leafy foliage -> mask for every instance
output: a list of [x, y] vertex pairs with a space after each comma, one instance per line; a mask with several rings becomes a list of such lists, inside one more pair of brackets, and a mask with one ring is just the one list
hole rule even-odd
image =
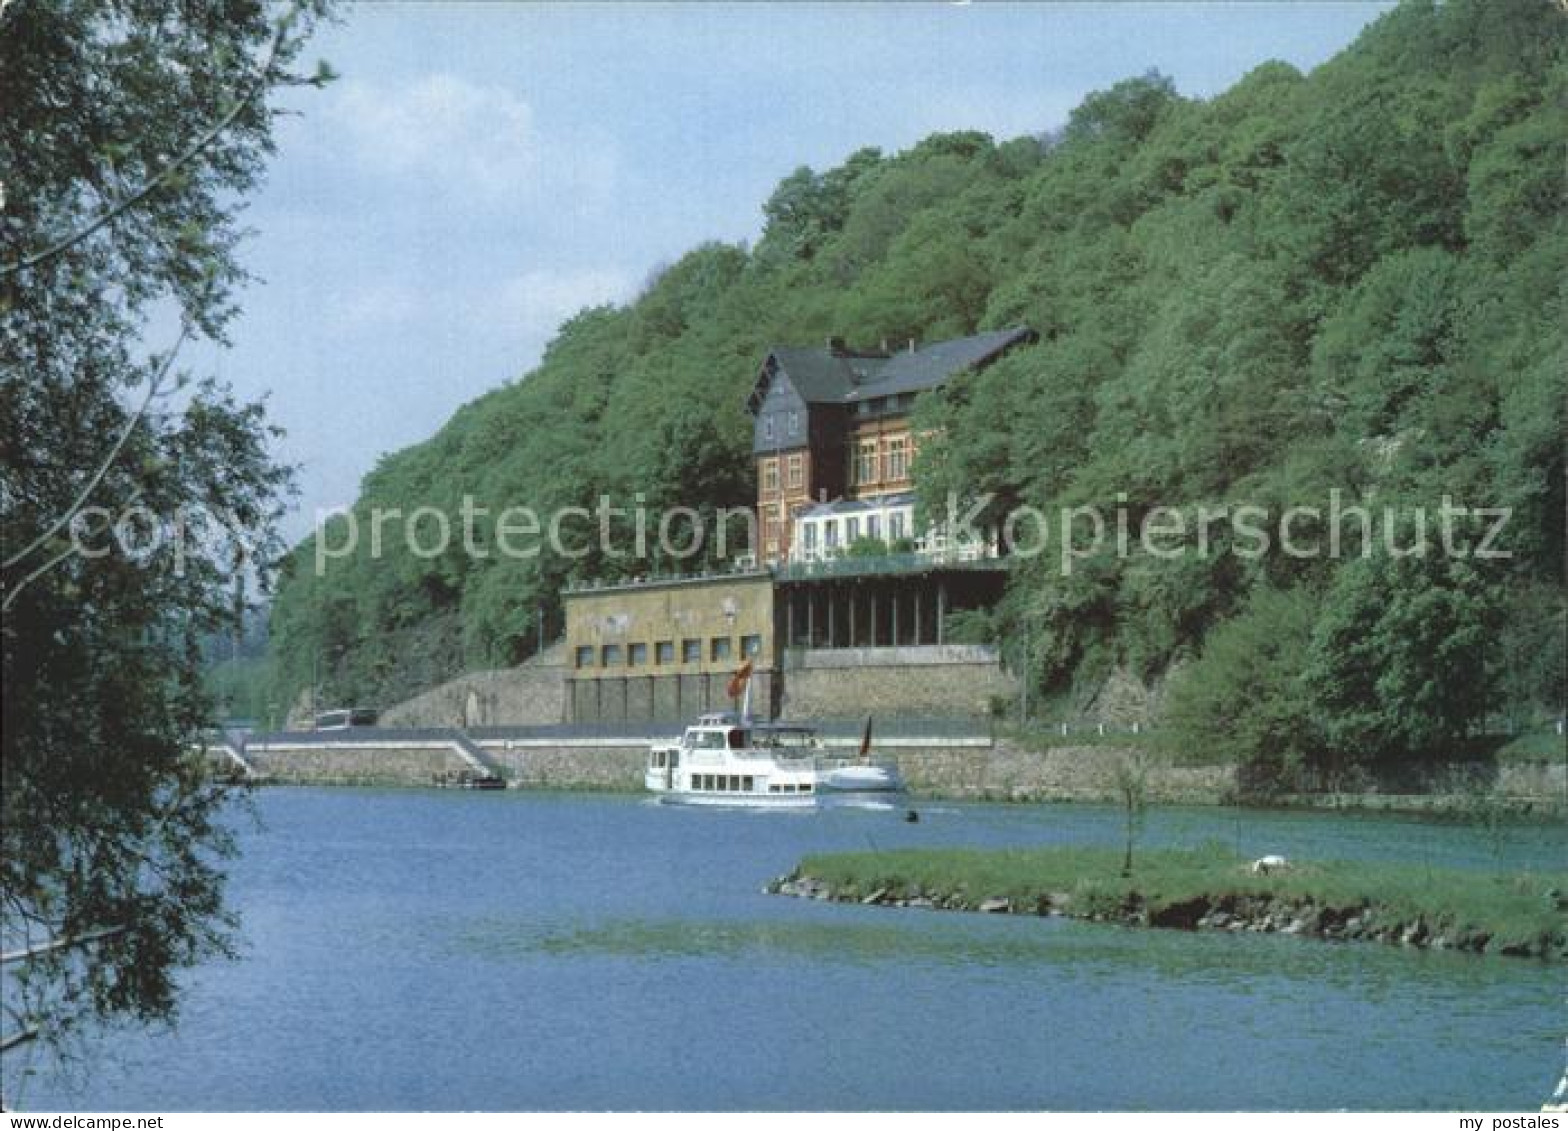
[[1301, 772], [1314, 751], [1313, 714], [1302, 676], [1302, 657], [1310, 647], [1315, 611], [1313, 598], [1302, 590], [1258, 589], [1242, 612], [1216, 627], [1208, 636], [1201, 659], [1175, 681], [1167, 708], [1171, 739], [1180, 750], [1201, 750], [1216, 763], [1234, 763], [1243, 767], [1239, 784], [1245, 794], [1264, 794], [1299, 786]]
[[[0, 162], [7, 184], [0, 225], [0, 435], [4, 456], [4, 712], [0, 935], [8, 951], [53, 941], [70, 944], [35, 955], [6, 983], [6, 1036], [54, 1039], [92, 1017], [166, 1018], [175, 1011], [177, 968], [229, 946], [220, 861], [229, 844], [216, 791], [191, 751], [212, 714], [202, 670], [202, 641], [235, 622], [237, 578], [280, 549], [270, 532], [289, 478], [270, 458], [271, 432], [258, 405], [241, 403], [213, 381], [187, 382], [174, 366], [178, 342], [144, 357], [143, 332], [173, 311], [191, 336], [220, 340], [244, 274], [235, 257], [240, 201], [255, 185], [271, 147], [269, 95], [284, 85], [322, 81], [288, 71], [320, 10], [315, 3], [274, 10], [262, 3], [90, 2], [8, 3], [0, 13]], [[110, 525], [121, 522], [123, 552], [110, 547]], [[77, 552], [70, 532], [80, 531], [90, 552]], [[184, 516], [187, 527], [153, 528]]]

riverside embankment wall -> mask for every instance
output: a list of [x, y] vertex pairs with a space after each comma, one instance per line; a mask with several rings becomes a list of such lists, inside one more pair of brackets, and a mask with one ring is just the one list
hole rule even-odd
[[474, 772], [475, 766], [452, 743], [435, 741], [369, 741], [357, 743], [297, 742], [277, 741], [247, 745], [242, 755], [253, 776], [265, 782], [289, 784], [346, 785], [430, 785], [437, 776]]
[[[290, 743], [284, 735], [247, 745], [242, 755], [255, 779], [276, 783], [429, 786], [440, 776], [495, 773], [515, 788], [633, 791], [641, 789], [648, 745], [670, 733], [611, 737], [487, 736], [481, 731], [466, 737], [456, 732], [424, 739], [376, 740], [369, 731], [352, 740], [333, 741], [316, 734]], [[970, 738], [882, 738], [876, 742], [876, 757], [898, 764], [914, 796], [1026, 802], [1064, 801], [1117, 802], [1116, 768], [1128, 751], [1105, 745], [1064, 746], [1038, 751], [978, 736]], [[1522, 763], [1489, 768], [1489, 796], [1519, 808], [1543, 812], [1568, 810], [1568, 772], [1562, 763]], [[1433, 770], [1428, 789], [1312, 795], [1288, 798], [1290, 804], [1404, 810], [1436, 810], [1462, 805], [1470, 798], [1445, 787], [1476, 767], [1445, 767]], [[1156, 764], [1148, 770], [1147, 799], [1154, 803], [1215, 804], [1234, 796], [1234, 770], [1227, 766], [1187, 767]], [[853, 753], [854, 738], [829, 739], [828, 750]]]

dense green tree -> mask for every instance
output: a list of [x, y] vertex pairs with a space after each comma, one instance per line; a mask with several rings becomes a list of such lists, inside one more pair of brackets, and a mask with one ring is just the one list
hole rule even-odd
[[[0, 810], [0, 930], [6, 951], [62, 943], [8, 970], [4, 1037], [56, 1039], [90, 1018], [163, 1018], [176, 1009], [175, 970], [229, 945], [219, 860], [229, 843], [219, 815], [222, 799], [190, 752], [213, 713], [202, 677], [202, 641], [234, 619], [234, 582], [269, 556], [286, 476], [269, 458], [270, 432], [259, 406], [239, 402], [212, 381], [186, 382], [175, 355], [189, 337], [220, 341], [244, 273], [236, 257], [239, 209], [271, 150], [272, 96], [282, 86], [303, 82], [292, 71], [319, 4], [28, 2], [0, 5], [0, 165], [6, 181], [0, 228], [0, 429], [4, 468], [3, 806]], [[148, 331], [171, 311], [185, 327], [179, 337], [148, 343]]]
[[1316, 613], [1316, 596], [1307, 590], [1261, 587], [1252, 594], [1245, 608], [1208, 635], [1200, 655], [1173, 675], [1167, 708], [1170, 746], [1188, 758], [1199, 752], [1219, 763], [1231, 762], [1239, 766], [1238, 783], [1245, 794], [1264, 794], [1303, 785], [1302, 774], [1318, 751], [1312, 706], [1303, 676]]
[[1493, 701], [1493, 665], [1489, 663], [1498, 629], [1497, 598], [1477, 569], [1432, 554], [1398, 558], [1382, 554], [1345, 564], [1323, 596], [1303, 674], [1324, 748], [1344, 760], [1374, 764], [1433, 750], [1464, 736]]

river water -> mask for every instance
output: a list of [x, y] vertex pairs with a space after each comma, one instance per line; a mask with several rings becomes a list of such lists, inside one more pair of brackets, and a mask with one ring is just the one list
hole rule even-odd
[[[1562, 1068], [1565, 978], [1560, 965], [1269, 936], [1146, 931], [1058, 920], [822, 904], [761, 894], [762, 885], [812, 851], [950, 844], [1119, 843], [1120, 813], [1108, 807], [921, 804], [922, 821], [905, 824], [899, 812], [757, 813], [680, 810], [635, 797], [327, 789], [263, 790], [232, 871], [232, 900], [243, 916], [243, 958], [193, 970], [179, 1027], [123, 1030], [87, 1041], [74, 1071], [21, 1073], [21, 1061], [7, 1057], [7, 1102], [51, 1110], [976, 1109], [1525, 1109], [1539, 1107]], [[1188, 845], [1219, 839], [1249, 855], [1399, 859], [1441, 867], [1508, 865], [1561, 868], [1566, 844], [1559, 827], [1514, 828], [1500, 847], [1474, 830], [1409, 818], [1165, 808], [1150, 812], [1142, 843]]]

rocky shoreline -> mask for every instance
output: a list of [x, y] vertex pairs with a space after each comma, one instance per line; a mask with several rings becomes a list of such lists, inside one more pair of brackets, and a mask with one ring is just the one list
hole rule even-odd
[[1112, 906], [1103, 901], [1076, 902], [1071, 892], [1053, 892], [1022, 903], [1000, 895], [978, 896], [962, 891], [879, 888], [864, 894], [852, 886], [837, 888], [823, 879], [796, 872], [778, 878], [766, 885], [766, 893], [814, 900], [916, 909], [1063, 917], [1128, 926], [1195, 931], [1270, 933], [1345, 942], [1373, 942], [1427, 950], [1446, 950], [1568, 962], [1568, 934], [1529, 943], [1501, 941], [1479, 928], [1453, 930], [1420, 916], [1405, 918], [1390, 908], [1371, 903], [1337, 906], [1302, 897], [1238, 893], [1209, 894], [1172, 902], [1152, 901], [1133, 891]]

